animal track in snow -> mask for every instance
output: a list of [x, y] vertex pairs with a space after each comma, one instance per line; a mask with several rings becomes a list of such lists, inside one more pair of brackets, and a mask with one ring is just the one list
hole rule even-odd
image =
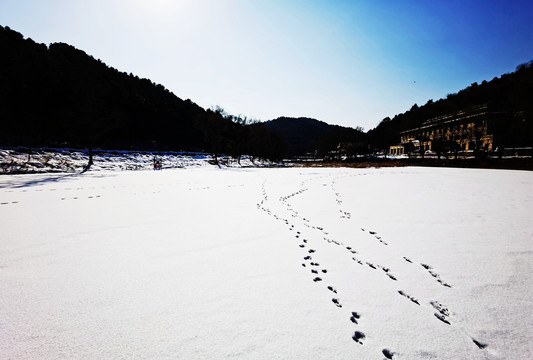
[[428, 271], [429, 274], [433, 277], [437, 279], [437, 282], [446, 287], [451, 288], [451, 285], [446, 282], [443, 280], [442, 279], [439, 274], [436, 273], [430, 265], [423, 263], [421, 263], [421, 266]]
[[331, 286], [326, 287], [329, 288], [327, 289], [333, 292], [333, 293], [337, 293], [337, 290]]
[[472, 340], [476, 346], [477, 346], [481, 349], [485, 349], [488, 345], [488, 344], [483, 343], [473, 338], [472, 339]]
[[440, 303], [436, 301], [431, 301], [430, 303], [434, 309], [438, 311], [439, 312], [434, 313], [435, 317], [436, 317], [443, 322], [449, 325], [451, 325], [451, 324], [448, 319], [450, 315], [450, 313], [447, 307]]
[[450, 287], [452, 286], [441, 279], [440, 278], [436, 280], [442, 285], [446, 287], [452, 288]]
[[441, 314], [437, 313], [434, 313], [435, 318], [436, 317], [443, 322], [449, 325], [451, 325], [451, 324], [447, 319], [446, 317]]
[[393, 359], [394, 354], [395, 353], [387, 349], [383, 349], [382, 352], [384, 356], [388, 359]]
[[420, 306], [420, 304], [417, 299], [407, 294], [401, 290], [397, 292], [399, 293], [399, 294], [407, 298], [414, 303]]
[[362, 345], [363, 345], [362, 339], [363, 341], [366, 337], [365, 334], [359, 331], [355, 331], [354, 335], [352, 337], [353, 340], [358, 343]]
[[358, 320], [359, 320], [361, 316], [360, 314], [356, 312], [352, 312], [351, 314], [352, 316], [350, 317], [350, 321], [356, 324], [358, 324]]
[[337, 298], [333, 298], [332, 301], [337, 307], [341, 308], [342, 306], [342, 304], [341, 304], [339, 299]]
[[319, 277], [315, 277], [313, 280], [314, 282], [318, 282], [323, 280]]
[[354, 257], [352, 257], [352, 259], [361, 265], [364, 265], [362, 261], [358, 259], [357, 259]]

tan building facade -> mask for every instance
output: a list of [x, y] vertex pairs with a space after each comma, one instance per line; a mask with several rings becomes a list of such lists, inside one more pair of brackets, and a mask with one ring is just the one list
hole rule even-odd
[[398, 155], [411, 152], [429, 151], [441, 151], [445, 148], [459, 150], [485, 150], [489, 151], [493, 149], [493, 135], [489, 130], [489, 121], [490, 115], [487, 105], [482, 105], [470, 109], [429, 119], [422, 123], [420, 127], [404, 131], [400, 133], [400, 144], [391, 146], [390, 145], [389, 152], [394, 155]]

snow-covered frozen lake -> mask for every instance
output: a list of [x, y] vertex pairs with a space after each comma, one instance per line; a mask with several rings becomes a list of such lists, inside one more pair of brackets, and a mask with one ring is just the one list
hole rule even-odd
[[533, 258], [533, 172], [434, 168], [333, 169], [299, 168], [275, 169], [227, 169], [199, 168], [128, 172], [89, 172], [82, 174], [7, 175], [0, 177], [0, 359], [385, 359], [533, 359]]

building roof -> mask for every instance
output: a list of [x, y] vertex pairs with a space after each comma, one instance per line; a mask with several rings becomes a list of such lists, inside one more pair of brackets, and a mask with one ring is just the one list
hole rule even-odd
[[488, 104], [481, 105], [453, 113], [431, 118], [423, 122], [419, 127], [407, 130], [400, 132], [400, 134], [408, 133], [413, 131], [417, 131], [430, 128], [439, 125], [447, 124], [456, 122], [471, 118], [477, 117], [488, 113]]

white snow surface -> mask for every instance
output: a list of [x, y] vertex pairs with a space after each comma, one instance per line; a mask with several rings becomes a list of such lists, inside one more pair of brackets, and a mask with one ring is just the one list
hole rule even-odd
[[533, 359], [532, 273], [533, 269], [533, 172], [518, 171], [434, 168], [332, 169], [324, 168], [232, 169], [207, 167], [128, 172], [107, 171], [57, 174], [7, 175], [0, 177], [0, 359], [383, 359], [391, 356], [395, 359]]

